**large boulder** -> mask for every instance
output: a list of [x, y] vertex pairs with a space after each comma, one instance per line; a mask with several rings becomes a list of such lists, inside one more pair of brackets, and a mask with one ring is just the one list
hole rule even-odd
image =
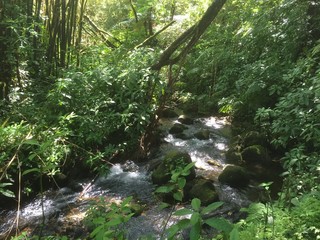
[[[167, 183], [171, 178], [171, 176], [173, 173], [183, 169], [186, 166], [192, 162], [190, 155], [188, 153], [175, 150], [172, 150], [166, 154], [162, 162], [153, 172], [151, 176], [154, 184], [162, 185]], [[195, 178], [196, 173], [195, 172], [195, 168], [194, 166], [190, 169], [190, 173], [186, 178], [187, 180], [191, 180]]]
[[192, 186], [191, 188], [187, 194], [190, 199], [197, 198], [199, 198], [200, 199], [202, 204], [205, 205], [207, 205], [213, 202], [215, 202], [219, 200], [219, 198], [214, 186], [209, 180], [203, 179], [196, 179], [192, 182]]
[[241, 154], [242, 156], [243, 161], [248, 164], [258, 163], [263, 164], [269, 164], [271, 161], [271, 159], [267, 149], [260, 145], [253, 145], [244, 149]]
[[194, 120], [191, 118], [185, 115], [180, 115], [178, 119], [179, 122], [183, 124], [190, 125], [194, 123]]
[[219, 175], [218, 180], [222, 183], [224, 183], [232, 187], [240, 188], [248, 185], [250, 180], [250, 175], [243, 167], [232, 165], [227, 165], [229, 166], [225, 167], [221, 174]]
[[194, 135], [197, 139], [202, 140], [208, 140], [210, 136], [210, 134], [209, 130], [205, 129], [203, 130], [201, 130], [195, 133]]
[[234, 149], [230, 149], [226, 152], [225, 157], [226, 159], [226, 163], [230, 164], [234, 164], [237, 165], [241, 164], [242, 160], [242, 157], [240, 152]]
[[169, 131], [170, 134], [179, 134], [181, 133], [186, 129], [188, 128], [182, 124], [178, 123], [175, 123], [171, 128]]
[[183, 133], [180, 133], [174, 134], [175, 138], [178, 138], [183, 140], [187, 140], [192, 138], [192, 136], [188, 135], [186, 135], [186, 134], [182, 132]]

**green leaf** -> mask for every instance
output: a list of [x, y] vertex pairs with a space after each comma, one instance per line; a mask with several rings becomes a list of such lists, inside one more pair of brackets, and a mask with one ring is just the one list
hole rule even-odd
[[239, 232], [237, 228], [234, 227], [230, 233], [230, 234], [229, 237], [230, 235], [230, 240], [240, 240]]
[[37, 140], [33, 139], [28, 139], [24, 141], [23, 144], [32, 145], [36, 145], [40, 146], [39, 142]]
[[200, 209], [201, 204], [201, 200], [197, 198], [193, 198], [195, 199], [192, 199], [191, 205], [192, 207], [195, 211], [199, 211]]
[[191, 210], [189, 209], [179, 209], [181, 210], [177, 210], [173, 215], [178, 216], [182, 216], [191, 214], [195, 213]]
[[183, 192], [179, 191], [177, 193], [176, 191], [173, 195], [173, 198], [178, 201], [182, 201], [183, 197]]
[[187, 166], [186, 165], [182, 171], [181, 175], [186, 176], [190, 174], [190, 169], [195, 166], [195, 164], [193, 161], [191, 164], [190, 162]]
[[167, 208], [171, 205], [170, 204], [162, 202], [159, 206], [160, 210]]
[[181, 229], [185, 229], [189, 227], [190, 225], [190, 219], [183, 219], [181, 220], [177, 223], [177, 224], [180, 230]]
[[93, 223], [96, 225], [100, 225], [105, 223], [105, 219], [102, 217], [98, 217], [93, 219]]
[[173, 239], [173, 238], [180, 229], [178, 225], [172, 225], [169, 229], [168, 227], [167, 233], [168, 231], [168, 239]]
[[15, 197], [14, 193], [10, 190], [4, 189], [0, 189], [0, 193], [7, 197], [12, 198], [14, 198]]
[[174, 188], [173, 186], [162, 186], [158, 188], [154, 191], [157, 193], [167, 193], [171, 192]]
[[296, 206], [298, 206], [300, 203], [298, 198], [296, 197], [295, 197], [291, 199], [291, 203]]
[[[90, 237], [93, 237], [99, 234], [100, 232], [100, 235], [103, 230], [104, 230], [104, 226], [102, 225], [101, 225], [97, 227], [91, 232]], [[97, 239], [96, 237], [95, 239]]]
[[179, 177], [181, 174], [180, 172], [176, 172], [172, 174], [171, 178], [172, 182], [177, 182]]
[[11, 186], [14, 184], [12, 183], [8, 182], [10, 183], [0, 183], [0, 188], [7, 186]]
[[202, 208], [201, 214], [206, 214], [211, 212], [215, 210], [224, 204], [223, 202], [215, 202], [209, 205], [203, 209]]
[[179, 178], [178, 181], [178, 185], [180, 189], [183, 189], [186, 183], [186, 179], [184, 178]]
[[197, 212], [195, 213], [193, 213], [190, 220], [190, 223], [193, 225], [198, 224], [196, 223], [201, 222], [201, 217], [199, 213]]
[[201, 225], [199, 221], [198, 223], [194, 225], [191, 229], [190, 234], [190, 240], [198, 240], [200, 237]]
[[28, 158], [30, 160], [32, 160], [37, 156], [39, 155], [37, 153], [33, 153], [31, 154], [30, 154]]
[[130, 196], [126, 198], [122, 201], [121, 206], [123, 207], [130, 203], [133, 198], [134, 197]]
[[122, 220], [118, 217], [114, 219], [112, 219], [105, 224], [105, 226], [111, 227], [112, 226], [116, 226], [122, 223]]
[[231, 232], [233, 228], [233, 224], [230, 223], [230, 222], [223, 218], [211, 218], [206, 220], [205, 219], [205, 223], [212, 227], [217, 229], [218, 230], [222, 231], [226, 233], [230, 233]]
[[25, 170], [22, 174], [23, 176], [33, 172], [40, 173], [41, 173], [41, 170], [38, 168], [33, 168], [31, 169]]

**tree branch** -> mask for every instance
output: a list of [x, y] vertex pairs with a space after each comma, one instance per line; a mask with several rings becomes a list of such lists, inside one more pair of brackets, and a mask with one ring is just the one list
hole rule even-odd
[[[177, 63], [180, 59], [187, 55], [192, 48], [197, 42], [218, 14], [227, 0], [215, 0], [209, 7], [199, 22], [191, 27], [177, 38], [162, 54], [158, 62], [151, 66], [151, 69], [156, 70], [160, 70], [164, 66]], [[185, 43], [190, 39], [186, 46], [182, 49], [178, 56], [172, 59], [171, 57], [177, 50], [180, 47]]]
[[162, 32], [164, 31], [169, 27], [175, 23], [175, 21], [171, 21], [171, 22], [158, 31], [157, 32], [146, 39], [141, 43], [139, 44], [135, 47], [136, 49], [142, 47], [146, 45], [158, 35]]

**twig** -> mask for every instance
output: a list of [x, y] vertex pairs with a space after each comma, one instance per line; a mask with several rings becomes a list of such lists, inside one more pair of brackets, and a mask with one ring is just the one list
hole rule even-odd
[[163, 239], [163, 236], [167, 227], [168, 223], [172, 216], [175, 209], [176, 209], [176, 205], [175, 205], [172, 207], [167, 219], [166, 220], [165, 224], [164, 224], [162, 233], [161, 234], [160, 239]]

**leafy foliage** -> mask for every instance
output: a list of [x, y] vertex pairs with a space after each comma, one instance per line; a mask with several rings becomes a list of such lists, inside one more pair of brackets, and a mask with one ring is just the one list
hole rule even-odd
[[168, 234], [168, 239], [175, 239], [179, 231], [190, 228], [190, 232], [189, 236], [191, 240], [195, 240], [200, 238], [201, 233], [201, 229], [205, 223], [206, 224], [218, 230], [223, 232], [225, 236], [228, 236], [228, 239], [239, 239], [235, 237], [237, 231], [230, 222], [223, 218], [212, 218], [204, 219], [204, 215], [210, 213], [218, 208], [224, 204], [221, 202], [215, 202], [211, 204], [204, 208], [201, 208], [201, 201], [195, 197], [191, 202], [192, 209], [186, 209], [186, 208], [175, 211], [173, 215], [178, 216], [191, 216], [181, 220], [177, 223], [173, 225], [167, 230]]
[[[184, 197], [184, 188], [186, 184], [186, 178], [190, 173], [190, 169], [194, 167], [195, 163], [190, 163], [182, 168], [182, 167], [174, 169], [171, 170], [171, 177], [170, 181], [166, 185], [158, 187], [155, 191], [155, 193], [166, 193], [164, 194], [171, 193], [176, 202], [182, 202], [182, 201]], [[184, 163], [185, 165], [185, 162], [181, 162]]]
[[290, 210], [289, 210], [278, 205], [274, 205], [274, 209], [273, 216], [269, 215], [265, 205], [260, 203], [253, 204], [246, 210], [249, 214], [248, 219], [242, 220], [238, 223], [240, 239], [263, 239], [261, 238], [270, 239], [320, 239], [319, 222], [319, 192], [315, 192], [314, 194], [309, 194], [302, 197], [297, 200], [294, 207]]
[[99, 202], [94, 204], [89, 210], [86, 217], [85, 221], [88, 227], [93, 228], [93, 230], [90, 235], [91, 238], [99, 240], [102, 239], [126, 239], [125, 227], [121, 224], [128, 222], [133, 215], [135, 215], [131, 211], [129, 204], [133, 197], [129, 197], [125, 199], [118, 205], [115, 203], [108, 204], [102, 197]]

